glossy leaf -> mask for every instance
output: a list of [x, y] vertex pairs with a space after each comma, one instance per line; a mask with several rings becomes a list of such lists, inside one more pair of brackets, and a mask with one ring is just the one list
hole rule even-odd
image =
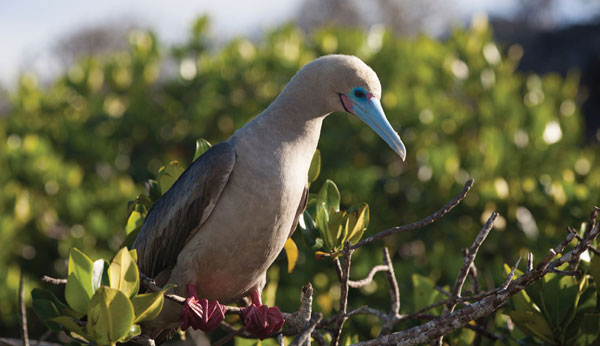
[[138, 210], [133, 210], [129, 216], [127, 222], [125, 229], [127, 235], [128, 235], [132, 232], [140, 228], [141, 228], [142, 225], [144, 221], [144, 217], [141, 212], [137, 211]]
[[293, 240], [291, 239], [293, 238], [288, 238], [284, 244], [284, 248], [288, 263], [288, 273], [291, 273], [296, 265], [298, 260], [298, 250], [297, 246]]
[[362, 237], [368, 226], [369, 222], [369, 209], [368, 204], [364, 203], [356, 207], [349, 209], [347, 213], [346, 221], [344, 226], [346, 235], [346, 240], [350, 242], [352, 245], [357, 243]]
[[209, 149], [210, 149], [211, 145], [208, 141], [202, 138], [201, 138], [196, 141], [195, 155], [194, 153], [193, 161], [194, 161], [203, 154]]
[[61, 316], [60, 310], [57, 306], [52, 300], [46, 299], [37, 298], [33, 298], [32, 307], [37, 316], [39, 317], [50, 330], [56, 331], [60, 331], [62, 327], [55, 322], [50, 321], [51, 319], [56, 317]]
[[87, 316], [87, 327], [86, 331], [89, 336], [99, 344], [104, 345], [113, 344], [128, 335], [134, 320], [134, 310], [131, 301], [120, 290], [108, 287], [102, 286], [96, 292], [90, 301], [90, 305]]
[[594, 255], [591, 260], [590, 262], [589, 273], [593, 278], [596, 283], [600, 283], [600, 256], [596, 255]]
[[31, 293], [33, 303], [34, 302], [40, 300], [47, 300], [51, 302], [58, 310], [60, 315], [66, 315], [77, 318], [81, 318], [85, 315], [76, 311], [71, 308], [56, 297], [51, 291], [44, 289], [38, 288], [34, 288]]
[[328, 179], [325, 182], [321, 188], [318, 195], [319, 201], [325, 204], [327, 210], [333, 209], [336, 211], [340, 211], [340, 194], [338, 189], [334, 182]]
[[54, 323], [57, 323], [67, 330], [74, 332], [86, 338], [86, 333], [85, 329], [80, 321], [72, 317], [66, 316], [58, 316], [50, 320]]
[[69, 257], [68, 274], [67, 283], [65, 287], [65, 298], [70, 307], [76, 311], [81, 313], [85, 313], [88, 307], [88, 303], [94, 291], [92, 285], [93, 262], [84, 254], [75, 248], [73, 248], [70, 253]]
[[183, 173], [184, 169], [177, 161], [171, 161], [168, 165], [161, 167], [158, 172], [158, 181], [162, 194], [166, 193], [172, 185], [179, 177]]
[[134, 323], [137, 323], [150, 320], [154, 318], [159, 314], [162, 309], [164, 302], [164, 292], [170, 288], [170, 286], [158, 292], [146, 293], [137, 295], [131, 298], [131, 301], [133, 305], [135, 317]]
[[128, 334], [124, 337], [119, 340], [120, 343], [125, 343], [132, 339], [133, 337], [141, 334], [141, 329], [140, 325], [136, 324], [133, 324], [130, 328]]
[[335, 211], [332, 207], [329, 211], [329, 218], [327, 226], [327, 231], [330, 235], [332, 242], [334, 245], [334, 250], [341, 250], [343, 247], [343, 243], [344, 237], [342, 237], [343, 229], [342, 225], [345, 218], [345, 211]]
[[334, 246], [334, 241], [336, 240], [331, 237], [331, 233], [328, 230], [329, 218], [329, 214], [324, 203], [320, 202], [318, 206], [317, 204], [317, 209], [316, 224], [321, 236], [324, 240], [325, 246], [330, 251]]
[[315, 245], [316, 239], [319, 235], [319, 233], [317, 229], [314, 221], [306, 209], [299, 217], [298, 222], [298, 227], [302, 233], [302, 237], [304, 241], [307, 246], [311, 247]]
[[138, 269], [135, 262], [127, 248], [122, 248], [115, 256], [112, 261], [109, 268], [109, 275], [110, 287], [119, 290], [128, 297], [135, 295], [138, 291], [140, 282], [139, 283]]
[[518, 311], [514, 310], [508, 312], [508, 314], [517, 327], [527, 334], [536, 336], [553, 345], [558, 343], [554, 339], [552, 329], [544, 317], [538, 313], [530, 311]]
[[161, 190], [158, 181], [151, 179], [150, 178], [147, 182], [147, 190], [149, 199], [153, 202], [157, 201], [161, 196]]
[[311, 162], [308, 174], [308, 183], [310, 184], [317, 180], [318, 177], [320, 173], [321, 165], [321, 155], [319, 150], [317, 149], [314, 154], [312, 159]]

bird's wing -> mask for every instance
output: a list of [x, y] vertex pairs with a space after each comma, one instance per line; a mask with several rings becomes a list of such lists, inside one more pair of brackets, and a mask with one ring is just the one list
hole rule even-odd
[[187, 168], [172, 186], [150, 209], [143, 225], [133, 245], [138, 251], [138, 263], [140, 271], [149, 277], [153, 278], [160, 273], [175, 266], [178, 255], [183, 248], [187, 239], [194, 235], [211, 214], [225, 186], [234, 167], [236, 155], [232, 144], [228, 142], [223, 142], [212, 147], [202, 155]]
[[290, 232], [288, 238], [291, 238], [297, 226], [299, 220], [300, 214], [301, 216], [306, 209], [308, 204], [309, 189], [307, 184], [304, 189], [303, 194], [300, 201]]

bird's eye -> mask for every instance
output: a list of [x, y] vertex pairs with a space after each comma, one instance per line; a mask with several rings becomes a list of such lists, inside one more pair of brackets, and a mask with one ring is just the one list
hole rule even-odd
[[364, 91], [360, 89], [355, 89], [354, 94], [354, 96], [360, 99], [364, 98], [366, 95]]

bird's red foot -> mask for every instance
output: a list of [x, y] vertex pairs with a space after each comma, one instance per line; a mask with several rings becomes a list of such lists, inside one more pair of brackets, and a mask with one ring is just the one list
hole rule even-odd
[[212, 331], [218, 327], [225, 317], [225, 307], [215, 300], [210, 302], [206, 299], [199, 299], [194, 285], [190, 283], [187, 285], [188, 289], [188, 297], [185, 302], [181, 312], [181, 329], [185, 330], [191, 326], [194, 329], [200, 329], [206, 332]]
[[248, 307], [242, 310], [242, 318], [247, 331], [255, 335], [262, 340], [266, 338], [276, 331], [280, 330], [285, 321], [278, 307], [268, 307], [262, 304], [260, 298], [258, 291], [252, 291], [252, 304]]

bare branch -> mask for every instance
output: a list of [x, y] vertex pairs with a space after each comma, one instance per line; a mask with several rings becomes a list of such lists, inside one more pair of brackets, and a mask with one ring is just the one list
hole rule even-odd
[[344, 261], [342, 267], [342, 273], [340, 301], [340, 307], [336, 324], [332, 337], [331, 346], [336, 346], [338, 345], [342, 330], [344, 324], [347, 319], [346, 313], [347, 309], [347, 304], [349, 283], [349, 274], [351, 262], [351, 257], [354, 250], [350, 246], [350, 242], [345, 242], [343, 252], [343, 257]]
[[474, 180], [469, 178], [460, 194], [456, 196], [456, 197], [434, 213], [427, 217], [419, 221], [407, 225], [391, 228], [380, 232], [370, 237], [366, 238], [351, 246], [351, 249], [356, 249], [366, 245], [378, 239], [384, 238], [394, 234], [422, 228], [436, 221], [445, 215], [464, 199], [472, 187]]
[[[581, 242], [583, 240], [572, 227], [567, 227], [567, 231], [573, 234], [574, 234], [576, 239]], [[596, 255], [600, 256], [600, 251], [594, 247], [593, 246], [589, 246], [588, 249], [594, 253]]]
[[[361, 346], [386, 344], [407, 345], [416, 345], [426, 343], [432, 340], [437, 340], [442, 336], [465, 325], [471, 321], [488, 315], [507, 302], [509, 298], [535, 282], [554, 269], [577, 258], [585, 251], [600, 232], [600, 224], [595, 224], [587, 235], [570, 251], [563, 253], [566, 246], [574, 237], [568, 235], [555, 249], [551, 249], [548, 255], [530, 271], [512, 281], [514, 270], [508, 275], [506, 287], [501, 287], [493, 291], [491, 295], [447, 315], [437, 318], [417, 327], [383, 336], [356, 344]], [[555, 259], [557, 253], [561, 252], [562, 256]]]
[[391, 303], [390, 312], [395, 315], [399, 313], [400, 305], [400, 296], [398, 284], [395, 274], [393, 266], [389, 252], [387, 247], [383, 247], [383, 251], [384, 263], [388, 266], [388, 270], [387, 275], [390, 292]]
[[41, 281], [43, 282], [52, 284], [57, 285], [62, 285], [67, 283], [67, 279], [59, 279], [50, 277], [45, 275], [45, 276], [42, 277]]
[[388, 266], [386, 265], [378, 265], [374, 267], [373, 267], [365, 278], [361, 280], [354, 281], [350, 280], [348, 283], [350, 287], [355, 288], [359, 288], [364, 286], [367, 285], [372, 282], [374, 276], [377, 272], [384, 271], [388, 271]]
[[27, 324], [27, 318], [25, 302], [24, 283], [24, 278], [22, 269], [20, 273], [19, 288], [19, 297], [18, 302], [20, 309], [21, 334], [21, 337], [23, 342], [23, 346], [29, 346], [29, 338]]
[[310, 337], [313, 332], [318, 324], [322, 319], [322, 313], [317, 313], [313, 315], [308, 324], [294, 339], [290, 345], [291, 346], [301, 346], [306, 344], [310, 345]]
[[529, 252], [528, 255], [527, 261], [526, 272], [533, 270], [533, 260], [534, 258], [533, 253]]

